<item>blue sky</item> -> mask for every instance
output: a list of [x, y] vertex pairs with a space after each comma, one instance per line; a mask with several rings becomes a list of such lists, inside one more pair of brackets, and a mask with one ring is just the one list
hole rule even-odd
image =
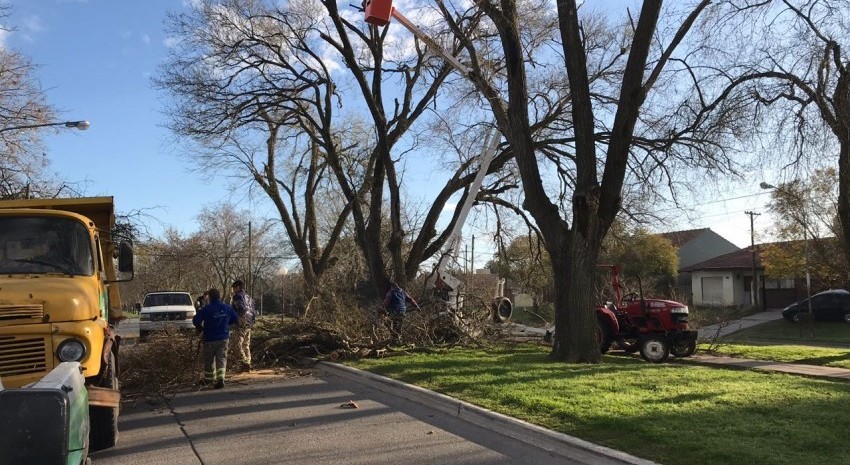
[[[64, 120], [89, 120], [91, 124], [89, 131], [62, 130], [47, 138], [48, 155], [54, 169], [66, 179], [83, 183], [80, 187], [86, 195], [113, 195], [119, 212], [146, 209], [163, 223], [149, 225], [154, 234], [160, 233], [163, 224], [173, 225], [186, 234], [196, 229], [194, 218], [204, 205], [231, 198], [226, 176], [193, 171], [188, 161], [182, 158], [170, 132], [160, 126], [165, 119], [161, 112], [163, 95], [152, 88], [151, 79], [167, 52], [169, 39], [162, 28], [168, 11], [177, 12], [185, 8], [185, 0], [12, 0], [13, 12], [7, 23], [18, 29], [4, 38], [6, 46], [19, 50], [39, 66], [37, 76], [51, 103], [59, 109]], [[769, 196], [759, 192], [756, 180], [751, 187], [721, 195], [718, 201], [700, 207], [701, 217], [693, 222], [683, 217], [678, 224], [659, 227], [658, 231], [710, 227], [740, 247], [749, 245], [749, 220], [742, 211], [749, 209], [763, 211]], [[272, 216], [258, 194], [250, 205], [258, 216]], [[770, 224], [766, 214], [756, 219], [756, 230], [765, 230]], [[235, 195], [232, 199], [247, 206], [243, 195]]]
[[[176, 150], [172, 135], [162, 127], [161, 96], [151, 85], [151, 78], [166, 53], [168, 40], [163, 31], [163, 22], [169, 10], [176, 11], [183, 8], [182, 0], [148, 0], [141, 2], [105, 0], [15, 0], [9, 23], [17, 29], [4, 40], [7, 46], [19, 50], [39, 66], [37, 76], [51, 103], [59, 109], [63, 120], [89, 120], [92, 126], [88, 131], [62, 130], [47, 138], [48, 155], [54, 169], [69, 181], [84, 182], [80, 187], [86, 195], [113, 195], [119, 211], [146, 209], [163, 222], [188, 232], [195, 229], [194, 218], [201, 206], [227, 197], [226, 181], [222, 178], [192, 171]], [[154, 232], [162, 227], [157, 224], [150, 224]]]

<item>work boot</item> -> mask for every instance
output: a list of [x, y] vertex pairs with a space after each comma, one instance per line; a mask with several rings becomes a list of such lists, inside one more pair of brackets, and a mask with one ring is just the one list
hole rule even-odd
[[223, 379], [218, 379], [220, 380], [217, 380], [214, 386], [214, 389], [223, 389], [225, 384]]

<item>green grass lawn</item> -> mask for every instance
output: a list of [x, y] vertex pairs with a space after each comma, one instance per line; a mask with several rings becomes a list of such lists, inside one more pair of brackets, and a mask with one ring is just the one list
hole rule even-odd
[[[714, 355], [721, 355], [758, 360], [767, 360], [772, 361], [844, 368], [850, 369], [850, 348], [839, 348], [798, 345], [765, 345], [743, 344], [731, 344], [723, 343], [714, 347], [711, 352]], [[709, 344], [700, 344], [699, 349], [707, 349]]]
[[545, 348], [523, 346], [489, 352], [466, 350], [362, 360], [351, 364], [367, 370], [424, 387], [565, 433], [668, 465], [786, 464], [793, 465], [847, 463], [846, 433], [850, 428], [850, 384], [781, 374], [734, 370], [679, 364], [649, 364], [633, 358], [606, 356], [605, 363], [597, 365], [576, 365], [550, 362]]
[[725, 338], [726, 340], [738, 342], [777, 342], [803, 344], [818, 344], [823, 345], [836, 344], [850, 346], [850, 325], [842, 322], [814, 322], [812, 326], [808, 323], [792, 323], [783, 319], [762, 324], [741, 330]]
[[[753, 359], [826, 366], [850, 369], [850, 325], [840, 322], [816, 322], [810, 327], [808, 323], [793, 323], [783, 320], [778, 320], [751, 327], [732, 334], [724, 338], [716, 344], [711, 346], [714, 354]], [[709, 344], [700, 344], [700, 349], [707, 349]]]

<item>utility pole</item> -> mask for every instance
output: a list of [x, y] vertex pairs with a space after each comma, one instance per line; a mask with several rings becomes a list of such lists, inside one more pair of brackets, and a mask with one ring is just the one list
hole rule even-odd
[[248, 226], [248, 275], [246, 278], [247, 283], [246, 284], [247, 288], [246, 290], [250, 295], [253, 291], [253, 283], [252, 260], [252, 224], [249, 219]]
[[472, 235], [471, 248], [470, 254], [471, 270], [471, 274], [475, 274], [475, 260], [474, 256], [475, 246], [475, 235]]
[[751, 211], [745, 211], [744, 213], [750, 217], [751, 227], [751, 242], [752, 264], [751, 300], [751, 304], [755, 307], [758, 303], [757, 291], [758, 289], [756, 275], [756, 251], [754, 243], [754, 217], [761, 214]]

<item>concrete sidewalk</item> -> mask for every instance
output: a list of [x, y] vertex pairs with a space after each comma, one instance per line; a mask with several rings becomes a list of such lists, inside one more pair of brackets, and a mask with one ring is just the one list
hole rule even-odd
[[[777, 372], [823, 378], [850, 381], [850, 369], [838, 368], [805, 364], [788, 363], [709, 355], [697, 355], [690, 356], [687, 361], [701, 364], [726, 366], [732, 368], [738, 368]], [[782, 319], [781, 310], [769, 310], [723, 324], [712, 325], [699, 329], [699, 340], [706, 340], [720, 339], [743, 329], [748, 328], [771, 321]]]
[[709, 340], [717, 338], [721, 338], [750, 327], [776, 320], [782, 319], [782, 314], [780, 309], [770, 310], [750, 315], [734, 321], [707, 326], [699, 329], [699, 339], [704, 340]]
[[838, 368], [814, 365], [787, 363], [708, 355], [693, 355], [693, 356], [683, 360], [689, 363], [694, 363], [710, 365], [719, 365], [732, 368], [737, 368], [776, 372], [846, 381], [850, 381], [850, 369]]

